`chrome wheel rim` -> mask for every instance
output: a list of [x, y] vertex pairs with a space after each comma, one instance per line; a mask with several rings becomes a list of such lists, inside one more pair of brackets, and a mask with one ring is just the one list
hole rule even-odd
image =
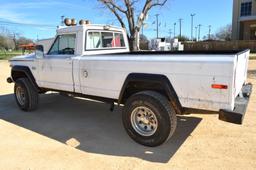
[[18, 101], [20, 105], [24, 105], [25, 103], [25, 93], [24, 89], [19, 86], [16, 88], [16, 96]]
[[132, 111], [131, 118], [131, 123], [134, 130], [139, 134], [143, 136], [149, 136], [153, 135], [156, 131], [158, 126], [158, 122], [155, 114], [152, 110], [147, 107], [143, 106], [139, 106], [141, 107], [137, 107]]

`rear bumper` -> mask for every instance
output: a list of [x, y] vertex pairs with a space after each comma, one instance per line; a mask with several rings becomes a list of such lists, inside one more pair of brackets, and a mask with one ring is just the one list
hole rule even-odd
[[244, 85], [241, 91], [242, 92], [241, 94], [243, 95], [238, 95], [235, 100], [235, 108], [233, 111], [227, 110], [220, 110], [219, 115], [219, 119], [228, 122], [238, 124], [242, 124], [244, 116], [246, 112], [252, 90], [252, 84], [247, 84], [245, 85]]

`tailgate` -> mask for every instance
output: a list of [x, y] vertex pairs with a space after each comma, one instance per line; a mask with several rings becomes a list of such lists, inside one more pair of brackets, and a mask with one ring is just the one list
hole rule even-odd
[[247, 79], [247, 72], [249, 60], [250, 50], [246, 50], [246, 51], [241, 52], [237, 54], [235, 63], [235, 74], [234, 81], [235, 97], [238, 95]]

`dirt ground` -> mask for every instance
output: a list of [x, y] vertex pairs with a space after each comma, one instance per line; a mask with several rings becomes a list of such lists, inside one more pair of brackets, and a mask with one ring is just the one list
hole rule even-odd
[[134, 170], [143, 169], [239, 169], [256, 169], [256, 94], [255, 90], [256, 86], [256, 60], [252, 60], [250, 64], [249, 77], [248, 81], [254, 84], [254, 89], [246, 115], [242, 126], [232, 124], [220, 121], [217, 114], [202, 114], [196, 113], [185, 116], [179, 116], [177, 130], [175, 134], [169, 142], [159, 147], [153, 148], [145, 147], [136, 143], [127, 136], [121, 122], [121, 109], [117, 108], [114, 112], [109, 112], [109, 106], [101, 103], [95, 103], [80, 99], [73, 99], [54, 94], [41, 95], [40, 106], [36, 112], [27, 113], [20, 111], [16, 105], [13, 94], [13, 85], [6, 84], [6, 78], [9, 74], [9, 64], [5, 61], [0, 61], [0, 165], [0, 169], [73, 169], [118, 169], [123, 170], [130, 169]]

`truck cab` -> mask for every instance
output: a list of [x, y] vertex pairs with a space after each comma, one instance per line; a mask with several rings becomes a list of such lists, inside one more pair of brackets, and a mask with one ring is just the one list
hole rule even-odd
[[[105, 25], [96, 25], [89, 24], [85, 25], [73, 26], [65, 27], [61, 27], [57, 29], [57, 33], [53, 42], [50, 38], [51, 45], [49, 49], [47, 50], [44, 49], [44, 56], [37, 58], [36, 65], [32, 68], [38, 68], [33, 72], [36, 76], [38, 85], [41, 87], [79, 93], [83, 91], [79, 86], [79, 77], [73, 75], [73, 70], [82, 70], [79, 68], [84, 67], [83, 62], [79, 62], [82, 56], [98, 55], [103, 54], [120, 53], [124, 53], [129, 52], [129, 45], [126, 34], [125, 30], [117, 27]], [[81, 74], [84, 76], [89, 73], [84, 69]], [[72, 81], [76, 80], [77, 84]]]

